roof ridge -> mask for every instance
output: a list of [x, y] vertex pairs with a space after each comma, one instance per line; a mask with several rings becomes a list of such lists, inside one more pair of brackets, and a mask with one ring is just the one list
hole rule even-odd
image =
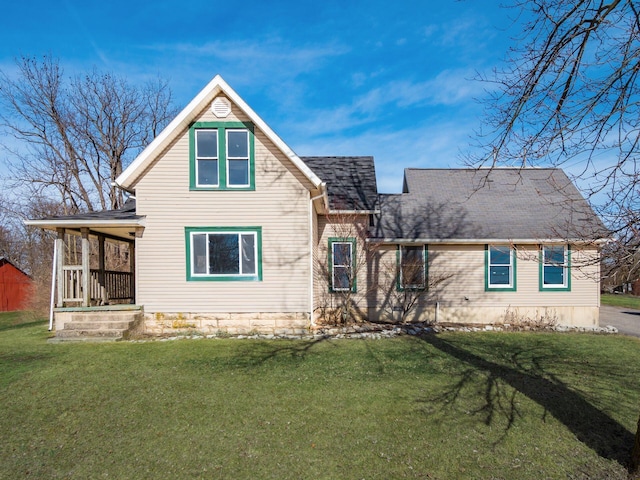
[[456, 167], [452, 168], [444, 167], [407, 167], [403, 170], [432, 171], [494, 171], [492, 170], [501, 171], [511, 170], [522, 171], [531, 171], [554, 170], [564, 170], [560, 167], [537, 167], [533, 166], [521, 167], [498, 166], [494, 167], [482, 167], [478, 168], [468, 167]]

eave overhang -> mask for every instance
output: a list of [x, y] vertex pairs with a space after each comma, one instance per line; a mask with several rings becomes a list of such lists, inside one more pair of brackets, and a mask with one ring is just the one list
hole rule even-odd
[[431, 238], [417, 238], [413, 239], [401, 238], [368, 238], [366, 242], [384, 244], [443, 244], [460, 245], [509, 244], [515, 245], [558, 244], [587, 245], [595, 245], [600, 246], [609, 242], [608, 238], [591, 239], [543, 238], [530, 239], [516, 238], [512, 239], [498, 238], [453, 239]]
[[63, 229], [68, 233], [80, 235], [83, 228], [87, 228], [92, 235], [103, 235], [114, 240], [131, 241], [135, 238], [141, 236], [144, 230], [145, 218], [140, 217], [135, 219], [115, 219], [111, 220], [101, 219], [55, 219], [25, 220], [24, 224], [30, 226], [38, 227], [43, 229], [55, 231], [59, 229]]

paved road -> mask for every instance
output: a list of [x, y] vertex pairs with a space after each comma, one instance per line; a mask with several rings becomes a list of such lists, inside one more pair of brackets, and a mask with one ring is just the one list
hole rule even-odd
[[640, 337], [640, 310], [635, 310], [605, 305], [600, 306], [600, 318], [599, 323], [601, 327], [606, 327], [607, 325], [611, 325], [617, 328], [619, 333], [636, 336]]

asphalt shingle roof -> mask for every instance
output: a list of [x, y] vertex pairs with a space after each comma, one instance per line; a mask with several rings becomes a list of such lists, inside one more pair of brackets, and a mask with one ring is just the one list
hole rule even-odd
[[427, 239], [445, 240], [450, 239], [596, 239], [606, 236], [606, 230], [600, 220], [566, 175], [561, 169], [532, 169], [405, 169], [404, 193], [400, 195], [380, 195], [380, 216], [373, 234], [379, 238]]
[[143, 217], [136, 215], [136, 202], [134, 198], [129, 198], [120, 209], [99, 211], [78, 214], [65, 216], [52, 216], [43, 218], [42, 220], [135, 220]]
[[378, 196], [374, 160], [372, 156], [345, 156], [341, 157], [327, 156], [325, 157], [300, 157], [305, 163], [322, 181], [326, 182], [328, 191], [329, 205], [332, 210], [376, 210]]

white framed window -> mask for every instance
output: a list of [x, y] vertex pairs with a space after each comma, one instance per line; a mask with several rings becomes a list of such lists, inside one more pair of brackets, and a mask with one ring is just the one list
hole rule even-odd
[[422, 289], [426, 288], [426, 250], [424, 245], [419, 245], [415, 246], [400, 246], [399, 251], [399, 266], [399, 289]]
[[217, 187], [219, 183], [218, 133], [217, 129], [197, 129], [195, 133], [196, 183], [196, 187]]
[[249, 182], [250, 168], [249, 151], [250, 147], [249, 142], [249, 132], [245, 129], [226, 129], [226, 136], [227, 187], [247, 187], [251, 184]]
[[509, 245], [487, 245], [485, 252], [485, 290], [491, 290], [516, 291], [516, 260], [515, 249]]
[[570, 290], [570, 249], [568, 245], [542, 245], [540, 253], [540, 290], [547, 290], [566, 291]]
[[186, 227], [187, 257], [187, 280], [261, 280], [261, 227]]
[[351, 238], [329, 238], [329, 245], [330, 286], [330, 290], [335, 292], [346, 291], [356, 291], [355, 264], [355, 239]]
[[251, 191], [255, 190], [255, 157], [254, 152], [255, 146], [254, 125], [250, 122], [197, 122], [191, 125], [189, 132], [189, 190], [226, 190]]

